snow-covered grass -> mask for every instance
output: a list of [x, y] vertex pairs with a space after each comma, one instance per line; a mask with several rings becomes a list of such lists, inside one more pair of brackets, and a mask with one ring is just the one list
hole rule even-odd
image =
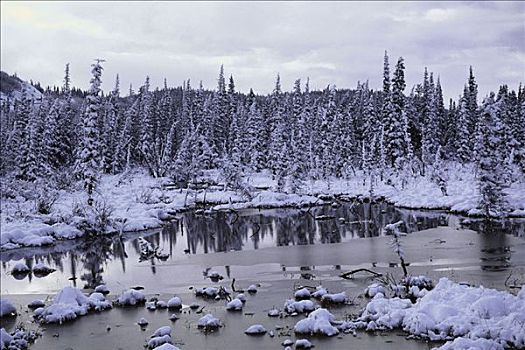
[[[43, 192], [35, 185], [26, 185], [22, 195], [13, 189], [11, 197], [1, 199], [1, 211], [0, 249], [4, 250], [27, 246], [39, 246], [53, 244], [60, 240], [76, 238], [89, 233], [113, 233], [123, 231], [136, 231], [159, 227], [174, 214], [181, 211], [200, 207], [205, 203], [214, 210], [225, 210], [251, 208], [300, 207], [326, 203], [320, 197], [337, 195], [349, 198], [366, 197], [370, 195], [370, 179], [358, 171], [351, 179], [332, 179], [305, 182], [296, 193], [276, 193], [277, 183], [268, 171], [244, 175], [244, 180], [253, 190], [252, 199], [248, 200], [239, 193], [229, 190], [224, 190], [222, 185], [213, 185], [206, 189], [179, 189], [173, 186], [170, 178], [153, 178], [139, 168], [123, 174], [102, 176], [98, 185], [94, 207], [87, 206], [87, 196], [79, 184], [74, 184], [71, 190], [57, 190], [57, 197], [48, 214], [39, 214], [35, 208], [35, 199], [26, 193]], [[407, 179], [405, 187], [401, 187], [399, 179], [395, 178], [374, 184], [374, 197], [383, 198], [397, 206], [412, 208], [443, 209], [470, 215], [482, 214], [477, 208], [480, 197], [474, 172], [471, 168], [458, 166], [449, 168], [446, 197], [440, 188], [427, 177], [416, 177]], [[515, 182], [505, 190], [511, 216], [525, 216], [525, 181]], [[202, 180], [212, 183], [220, 183], [219, 171], [207, 171]], [[17, 186], [16, 182], [12, 182], [12, 186]]]
[[400, 328], [413, 335], [434, 341], [455, 340], [444, 345], [441, 349], [467, 349], [472, 348], [489, 349], [506, 348], [510, 347], [521, 348], [525, 347], [525, 286], [516, 297], [508, 292], [478, 287], [472, 287], [458, 284], [443, 277], [436, 286], [413, 304], [409, 300], [397, 298], [387, 299], [380, 292], [369, 302], [363, 313], [354, 324], [357, 328], [369, 330], [383, 330]]

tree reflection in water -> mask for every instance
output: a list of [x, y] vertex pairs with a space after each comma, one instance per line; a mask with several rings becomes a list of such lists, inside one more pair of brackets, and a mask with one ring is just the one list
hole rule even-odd
[[[29, 267], [41, 261], [56, 269], [62, 274], [69, 273], [73, 285], [77, 286], [77, 278], [84, 282], [83, 287], [92, 288], [104, 282], [103, 276], [108, 264], [114, 261], [121, 266], [122, 273], [126, 273], [126, 262], [131, 258], [134, 264], [139, 260], [140, 252], [137, 237], [142, 236], [160, 251], [174, 257], [190, 254], [221, 252], [227, 252], [233, 250], [252, 250], [266, 247], [339, 243], [358, 238], [372, 237], [382, 235], [382, 228], [387, 224], [403, 220], [403, 231], [412, 232], [449, 224], [451, 218], [453, 224], [459, 222], [462, 226], [482, 232], [483, 247], [480, 257], [483, 269], [507, 269], [511, 254], [506, 243], [506, 234], [524, 237], [525, 220], [509, 220], [497, 222], [489, 222], [467, 219], [437, 211], [419, 211], [400, 209], [385, 203], [362, 203], [360, 204], [345, 204], [335, 208], [327, 206], [304, 209], [290, 209], [250, 210], [237, 212], [217, 212], [212, 214], [198, 215], [193, 212], [184, 213], [177, 220], [167, 224], [161, 230], [123, 235], [127, 238], [102, 236], [91, 240], [64, 241], [55, 246], [30, 248], [2, 252], [0, 256], [4, 273], [9, 269], [7, 263], [11, 260], [24, 261]], [[152, 274], [156, 273], [158, 261], [154, 257], [139, 264], [150, 264]], [[304, 261], [301, 273], [308, 274], [308, 262]], [[335, 217], [330, 220], [315, 220], [321, 215]], [[29, 283], [36, 276], [30, 274], [26, 276]], [[282, 270], [286, 274], [286, 266]]]

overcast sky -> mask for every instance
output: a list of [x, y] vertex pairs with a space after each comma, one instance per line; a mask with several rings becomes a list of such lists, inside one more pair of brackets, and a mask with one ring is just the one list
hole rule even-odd
[[520, 81], [525, 83], [525, 2], [257, 2], [143, 2], [17, 2], [1, 1], [1, 69], [11, 74], [16, 72], [22, 79], [40, 81], [43, 85], [62, 84], [64, 65], [70, 61], [72, 81], [75, 86], [87, 88], [90, 76], [90, 65], [95, 57], [104, 58], [103, 89], [111, 89], [116, 73], [120, 74], [123, 91], [132, 83], [136, 91], [148, 74], [154, 86], [160, 86], [165, 76], [169, 86], [181, 85], [184, 79], [190, 78], [195, 87], [201, 79], [206, 88], [214, 88], [220, 64], [224, 64], [226, 75], [233, 74], [238, 89], [245, 92], [251, 87], [258, 93], [268, 93], [273, 89], [276, 73], [280, 73], [284, 90], [290, 90], [295, 79], [310, 76], [312, 88], [323, 88], [329, 83], [341, 88], [355, 87], [358, 81], [369, 80], [371, 88], [381, 88], [383, 52], [388, 49], [392, 67], [399, 56], [405, 57], [408, 90], [422, 78], [424, 66], [440, 76], [446, 97], [458, 97], [467, 78], [469, 65], [473, 66], [482, 96], [505, 82], [516, 89]]

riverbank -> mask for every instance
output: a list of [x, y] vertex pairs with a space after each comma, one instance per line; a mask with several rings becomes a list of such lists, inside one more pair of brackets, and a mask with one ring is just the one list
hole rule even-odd
[[[197, 209], [218, 210], [257, 208], [302, 207], [336, 203], [342, 200], [350, 201], [371, 197], [369, 179], [357, 176], [350, 180], [311, 181], [302, 183], [296, 193], [282, 193], [276, 191], [277, 181], [268, 173], [251, 174], [243, 179], [250, 191], [251, 200], [239, 192], [224, 189], [218, 172], [212, 171], [206, 173], [199, 188], [181, 189], [174, 186], [169, 178], [152, 178], [144, 170], [136, 169], [128, 173], [117, 175], [104, 175], [100, 180], [93, 208], [86, 205], [87, 197], [77, 183], [72, 190], [59, 190], [48, 214], [38, 214], [35, 208], [35, 200], [28, 200], [20, 195], [14, 198], [2, 200], [1, 210], [0, 250], [16, 249], [21, 247], [51, 245], [63, 240], [84, 236], [89, 229], [108, 234], [157, 228], [181, 211]], [[473, 172], [466, 170], [453, 172], [448, 182], [446, 197], [437, 185], [426, 178], [419, 177], [408, 181], [404, 188], [378, 181], [374, 183], [372, 195], [375, 199], [380, 198], [399, 207], [423, 209], [439, 209], [476, 217], [480, 213], [477, 207], [479, 196]], [[513, 217], [525, 217], [525, 182], [516, 182], [506, 189], [509, 215]]]

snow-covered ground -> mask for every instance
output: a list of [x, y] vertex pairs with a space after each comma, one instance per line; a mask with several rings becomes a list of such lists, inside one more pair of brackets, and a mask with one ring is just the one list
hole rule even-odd
[[[248, 200], [239, 193], [229, 190], [224, 190], [217, 171], [207, 172], [206, 179], [210, 182], [219, 184], [210, 186], [206, 190], [180, 189], [173, 187], [169, 178], [154, 179], [143, 170], [135, 170], [124, 174], [103, 176], [98, 187], [93, 208], [88, 207], [86, 195], [81, 188], [71, 191], [58, 191], [58, 198], [51, 208], [50, 214], [43, 215], [36, 212], [34, 200], [26, 200], [20, 195], [13, 199], [3, 199], [1, 205], [2, 212], [1, 219], [0, 249], [4, 250], [27, 246], [39, 246], [53, 244], [60, 240], [76, 238], [85, 234], [87, 226], [93, 226], [106, 214], [110, 220], [104, 229], [97, 228], [97, 233], [112, 233], [122, 231], [136, 231], [159, 227], [179, 211], [200, 207], [203, 203], [215, 210], [296, 206], [306, 206], [327, 203], [319, 198], [328, 195], [342, 195], [351, 198], [370, 196], [370, 180], [359, 175], [349, 180], [335, 179], [328, 181], [308, 181], [295, 193], [276, 193], [277, 182], [268, 172], [246, 175], [244, 180], [252, 189], [252, 199]], [[399, 206], [411, 208], [442, 209], [473, 215], [479, 214], [477, 207], [479, 195], [474, 174], [470, 169], [460, 169], [452, 172], [448, 182], [447, 196], [443, 195], [438, 186], [427, 178], [419, 177], [409, 180], [404, 188], [378, 181], [374, 184], [373, 195]], [[515, 182], [511, 187], [506, 189], [508, 206], [512, 216], [525, 216], [525, 182]]]
[[442, 278], [433, 290], [427, 293], [413, 305], [410, 300], [397, 298], [388, 299], [381, 293], [376, 295], [368, 304], [358, 321], [343, 325], [374, 331], [401, 328], [412, 335], [435, 341], [449, 340], [441, 349], [482, 349], [525, 348], [525, 287], [515, 296], [507, 292], [480, 287], [472, 287], [456, 283], [446, 278]]

